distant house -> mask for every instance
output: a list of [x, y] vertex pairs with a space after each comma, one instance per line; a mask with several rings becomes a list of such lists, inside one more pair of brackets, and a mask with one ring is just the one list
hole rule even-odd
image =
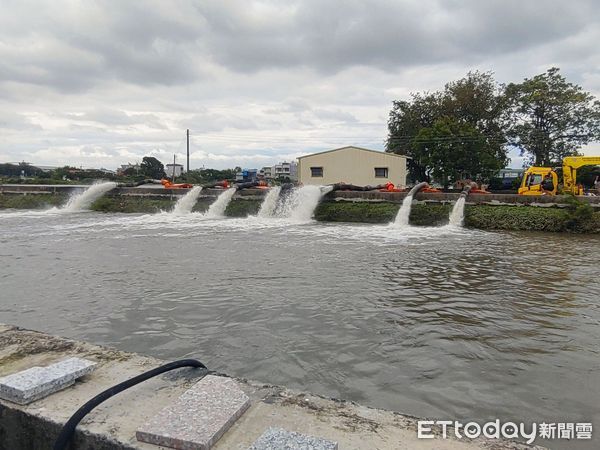
[[259, 170], [258, 175], [261, 178], [268, 179], [272, 179], [273, 177], [273, 167], [269, 166], [266, 166]]
[[389, 181], [398, 186], [405, 186], [407, 175], [407, 156], [351, 146], [349, 146], [304, 156], [298, 159], [298, 180], [304, 184], [317, 184], [321, 185], [342, 182], [358, 185], [374, 185], [383, 184]]
[[174, 177], [172, 176], [178, 177], [182, 175], [184, 171], [184, 166], [180, 164], [174, 164], [170, 163], [172, 164], [166, 164], [164, 169], [167, 176], [170, 177]]
[[135, 174], [139, 173], [141, 168], [140, 164], [136, 163], [136, 164], [127, 163], [120, 166], [117, 170], [117, 175], [121, 176], [125, 174], [125, 173], [128, 169], [132, 169]]
[[288, 179], [292, 181], [297, 181], [297, 164], [295, 161], [287, 162], [283, 161], [273, 166], [266, 166], [258, 171], [258, 177], [265, 179]]
[[273, 178], [288, 178], [293, 181], [297, 180], [297, 162], [282, 162], [273, 166], [272, 174]]

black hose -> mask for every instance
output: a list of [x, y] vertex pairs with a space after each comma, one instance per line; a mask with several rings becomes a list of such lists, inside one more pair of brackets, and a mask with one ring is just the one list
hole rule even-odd
[[113, 396], [125, 390], [151, 378], [161, 374], [178, 368], [187, 367], [203, 368], [207, 369], [205, 365], [199, 361], [194, 359], [183, 359], [166, 364], [148, 371], [130, 379], [120, 383], [102, 392], [81, 406], [65, 424], [62, 429], [54, 445], [54, 450], [63, 450], [67, 448], [68, 443], [75, 431], [76, 427], [83, 418], [97, 406]]

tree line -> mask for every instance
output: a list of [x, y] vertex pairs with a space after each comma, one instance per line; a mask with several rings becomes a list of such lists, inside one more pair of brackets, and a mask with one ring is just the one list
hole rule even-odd
[[520, 83], [499, 84], [490, 72], [471, 71], [463, 78], [446, 84], [441, 91], [413, 93], [409, 100], [395, 100], [389, 115], [386, 151], [408, 156], [408, 168], [411, 181], [437, 181], [446, 187], [457, 180], [466, 178], [488, 181], [509, 162], [508, 151], [512, 148], [518, 149], [528, 165], [550, 166], [559, 165], [564, 156], [577, 155], [583, 145], [600, 140], [600, 102], [582, 87], [567, 81], [558, 68], [552, 68], [543, 73], [527, 79]]
[[[100, 179], [123, 182], [136, 181], [141, 181], [145, 179], [159, 179], [173, 176], [166, 173], [164, 164], [156, 158], [151, 156], [144, 156], [138, 169], [131, 167], [127, 168], [119, 175], [109, 172], [96, 169], [85, 169], [68, 166], [59, 167], [53, 170], [43, 170], [33, 165], [24, 162], [16, 164], [6, 163], [0, 164], [0, 178], [6, 178], [11, 182], [22, 182], [21, 177], [30, 178], [29, 182], [52, 183], [75, 181], [85, 183]], [[215, 169], [198, 169], [185, 173], [178, 177], [177, 181], [202, 184], [225, 180], [234, 180], [237, 172], [241, 171], [240, 167], [232, 169], [219, 170]]]

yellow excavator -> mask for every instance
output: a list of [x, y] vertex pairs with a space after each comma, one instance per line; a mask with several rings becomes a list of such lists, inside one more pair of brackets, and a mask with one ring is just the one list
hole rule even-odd
[[[534, 166], [527, 169], [523, 177], [518, 193], [520, 195], [556, 195], [558, 190], [558, 176], [555, 170], [549, 167], [540, 167]], [[577, 184], [577, 169], [589, 165], [600, 165], [600, 157], [573, 156], [564, 158], [562, 167], [563, 179], [563, 193], [571, 193], [574, 195], [584, 195], [583, 188]], [[552, 190], [544, 189], [543, 182], [549, 174], [552, 179]]]

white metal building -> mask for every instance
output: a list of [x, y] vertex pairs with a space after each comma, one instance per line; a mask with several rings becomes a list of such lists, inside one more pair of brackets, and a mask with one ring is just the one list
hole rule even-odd
[[167, 176], [169, 177], [173, 176], [178, 177], [182, 175], [184, 171], [184, 166], [180, 164], [174, 164], [170, 163], [172, 164], [166, 164], [164, 169]]
[[407, 174], [406, 156], [351, 146], [349, 146], [304, 156], [298, 159], [298, 173], [299, 181], [304, 184], [315, 184], [322, 185], [342, 182], [362, 186], [383, 184], [390, 181], [397, 186], [405, 186]]

